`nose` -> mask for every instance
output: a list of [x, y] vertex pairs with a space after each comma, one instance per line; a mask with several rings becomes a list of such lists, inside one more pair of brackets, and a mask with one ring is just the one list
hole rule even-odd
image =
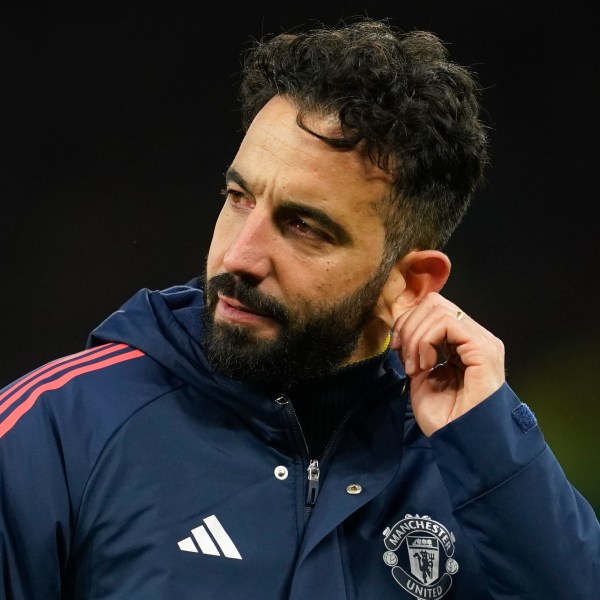
[[268, 215], [255, 207], [240, 225], [223, 257], [223, 265], [227, 272], [258, 282], [263, 281], [270, 273], [272, 269], [271, 257], [274, 249], [275, 239], [275, 234]]

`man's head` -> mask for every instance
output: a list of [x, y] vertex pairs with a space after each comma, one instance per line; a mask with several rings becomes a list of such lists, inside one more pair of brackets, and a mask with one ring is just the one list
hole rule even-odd
[[442, 45], [430, 34], [397, 35], [381, 23], [362, 22], [344, 29], [315, 31], [298, 35], [283, 35], [257, 46], [246, 62], [242, 99], [246, 135], [226, 175], [226, 201], [216, 225], [207, 263], [206, 353], [217, 369], [240, 379], [286, 380], [324, 374], [344, 362], [362, 359], [381, 350], [389, 330], [391, 310], [411, 306], [429, 291], [441, 289], [449, 272], [449, 261], [439, 250], [464, 213], [485, 163], [485, 140], [476, 116], [475, 86], [465, 71], [446, 62]]
[[341, 124], [341, 134], [327, 140], [330, 144], [349, 148], [363, 143], [372, 161], [393, 175], [392, 193], [381, 200], [379, 207], [386, 223], [386, 249], [397, 257], [413, 249], [442, 248], [464, 215], [476, 189], [480, 185], [487, 160], [487, 143], [485, 128], [479, 120], [478, 85], [466, 69], [450, 61], [446, 48], [434, 34], [422, 31], [400, 33], [383, 22], [364, 19], [342, 28], [317, 28], [303, 33], [283, 34], [256, 45], [246, 54], [241, 91], [243, 124], [247, 128], [261, 108], [275, 95], [287, 96], [299, 107], [298, 124], [311, 130], [304, 117], [315, 114], [331, 116]]

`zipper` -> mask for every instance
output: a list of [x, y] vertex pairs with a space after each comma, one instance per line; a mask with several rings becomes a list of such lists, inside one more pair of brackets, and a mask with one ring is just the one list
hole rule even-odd
[[350, 407], [344, 415], [337, 427], [334, 430], [322, 453], [320, 461], [315, 459], [309, 463], [308, 472], [308, 489], [306, 505], [311, 507], [315, 505], [319, 490], [319, 479], [323, 465], [327, 456], [345, 425], [361, 401], [355, 401]]
[[308, 485], [306, 501], [305, 505], [308, 507], [314, 506], [319, 492], [319, 483], [320, 469], [318, 460], [311, 460], [307, 469], [308, 477]]
[[302, 459], [305, 464], [308, 464], [307, 472], [308, 476], [308, 486], [305, 506], [310, 510], [316, 501], [319, 490], [319, 480], [320, 472], [319, 461], [310, 458], [310, 453], [306, 439], [299, 420], [289, 396], [283, 392], [276, 400], [277, 403], [284, 407], [287, 419], [291, 426], [294, 435], [302, 450]]
[[345, 414], [326, 445], [320, 459], [311, 459], [308, 445], [299, 420], [292, 403], [288, 395], [284, 393], [275, 399], [277, 403], [283, 406], [295, 436], [300, 445], [303, 449], [303, 461], [308, 464], [307, 471], [307, 493], [305, 501], [305, 505], [309, 514], [316, 501], [319, 493], [320, 485], [320, 477], [325, 459], [337, 438], [357, 406], [361, 404], [360, 400], [353, 403]]

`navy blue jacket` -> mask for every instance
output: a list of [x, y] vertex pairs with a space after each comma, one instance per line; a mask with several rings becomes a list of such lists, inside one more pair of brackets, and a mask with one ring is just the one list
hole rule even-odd
[[[299, 440], [292, 399], [219, 376], [208, 365], [199, 345], [202, 292], [182, 286], [159, 292], [141, 291], [92, 333], [88, 350], [41, 367], [0, 392], [0, 561], [2, 597], [13, 600], [126, 600], [333, 599], [594, 600], [600, 597], [600, 527], [591, 507], [569, 484], [531, 414], [506, 384], [483, 403], [426, 439], [411, 414], [405, 376], [393, 352], [387, 356], [376, 384], [343, 425], [320, 464], [318, 481], [308, 479], [309, 458]], [[314, 506], [307, 506], [307, 493], [318, 484], [319, 493]]]

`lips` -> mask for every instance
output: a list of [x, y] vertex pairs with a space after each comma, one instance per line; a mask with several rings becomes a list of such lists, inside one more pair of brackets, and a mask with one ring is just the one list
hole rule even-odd
[[235, 299], [227, 297], [219, 293], [218, 296], [221, 301], [233, 308], [237, 310], [261, 316], [269, 317], [270, 315], [260, 312], [249, 307]]
[[244, 279], [226, 272], [214, 276], [206, 280], [206, 303], [213, 314], [213, 318], [219, 321], [234, 324], [263, 327], [284, 326], [288, 324], [290, 319], [289, 312], [283, 304], [268, 294], [259, 290], [257, 285], [248, 282]]

